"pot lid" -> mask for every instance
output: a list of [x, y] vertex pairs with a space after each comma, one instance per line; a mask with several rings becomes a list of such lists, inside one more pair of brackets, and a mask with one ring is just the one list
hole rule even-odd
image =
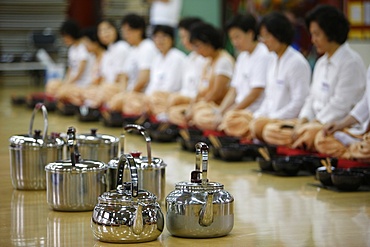
[[23, 146], [40, 147], [46, 145], [47, 147], [62, 146], [65, 144], [64, 140], [60, 138], [58, 133], [52, 133], [52, 135], [47, 137], [46, 144], [45, 142], [42, 135], [41, 136], [41, 131], [37, 130], [35, 130], [35, 134], [33, 136], [28, 134], [20, 135], [16, 135], [9, 138], [10, 145], [13, 147], [19, 146]]
[[184, 191], [189, 191], [189, 192], [193, 191], [202, 192], [202, 191], [207, 192], [213, 192], [218, 190], [222, 190], [224, 189], [224, 185], [220, 183], [216, 182], [208, 182], [204, 184], [200, 183], [187, 182], [186, 181], [182, 182], [176, 183], [175, 188], [176, 189]]
[[[144, 156], [134, 157], [134, 159], [137, 167], [142, 168], [152, 167], [153, 168], [163, 168], [167, 166], [167, 164], [163, 162], [164, 161], [160, 158], [153, 157], [152, 160], [152, 165], [150, 166], [148, 166], [148, 157]], [[108, 166], [111, 168], [117, 168], [118, 162], [119, 162], [119, 158], [117, 157], [108, 162]]]
[[109, 135], [103, 134], [97, 134], [97, 129], [91, 129], [91, 133], [87, 134], [78, 134], [76, 137], [77, 142], [81, 144], [106, 144], [108, 145], [114, 143], [118, 143], [119, 141], [119, 139], [117, 137]]
[[[130, 189], [126, 190], [121, 189], [122, 187], [123, 186], [118, 186], [117, 190], [113, 190], [106, 192], [105, 192], [98, 197], [98, 199], [99, 203], [116, 204], [124, 204], [129, 203], [131, 204], [136, 202], [155, 203], [156, 201], [156, 196], [152, 193], [146, 190], [139, 190], [138, 193], [137, 197], [133, 197], [131, 193]], [[131, 183], [125, 183], [125, 185], [130, 187]]]
[[81, 172], [99, 171], [106, 170], [108, 166], [104, 163], [99, 161], [89, 160], [81, 160], [73, 166], [71, 160], [61, 160], [63, 161], [52, 162], [54, 163], [49, 163], [45, 168], [46, 171], [57, 172], [78, 172], [83, 173]]

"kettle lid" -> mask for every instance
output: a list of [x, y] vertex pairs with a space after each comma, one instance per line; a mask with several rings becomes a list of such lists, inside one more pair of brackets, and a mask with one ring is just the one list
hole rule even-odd
[[105, 134], [98, 134], [96, 128], [92, 128], [90, 133], [76, 135], [76, 139], [78, 143], [91, 144], [107, 144], [118, 143], [119, 141], [119, 139], [117, 137]]
[[71, 160], [61, 160], [63, 161], [58, 161], [51, 163], [48, 164], [45, 168], [46, 171], [55, 172], [75, 172], [80, 173], [98, 171], [107, 170], [107, 165], [104, 163], [99, 161], [89, 160], [79, 160], [79, 162], [75, 164], [72, 163]]
[[43, 146], [51, 147], [58, 146], [56, 147], [63, 146], [64, 144], [64, 140], [60, 138], [59, 137], [57, 133], [52, 133], [52, 135], [47, 137], [45, 141], [42, 134], [41, 136], [41, 131], [39, 130], [35, 130], [33, 136], [28, 134], [18, 135], [13, 136], [9, 138], [10, 145], [13, 147], [22, 146], [40, 147]]
[[213, 192], [224, 189], [224, 185], [220, 183], [216, 182], [199, 183], [189, 182], [184, 182], [186, 181], [177, 183], [176, 182], [175, 189], [184, 191], [193, 192]]
[[135, 197], [131, 194], [131, 189], [126, 188], [125, 190], [124, 187], [130, 187], [131, 183], [127, 182], [123, 185], [119, 186], [118, 187], [117, 189], [106, 192], [105, 192], [98, 197], [99, 204], [100, 203], [117, 204], [121, 204], [137, 202], [155, 203], [157, 198], [154, 194], [146, 190], [138, 190], [137, 196]]

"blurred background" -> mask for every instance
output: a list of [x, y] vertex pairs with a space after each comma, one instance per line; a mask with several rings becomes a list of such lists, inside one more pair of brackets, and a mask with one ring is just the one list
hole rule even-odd
[[[31, 84], [40, 84], [44, 82], [45, 72], [45, 66], [40, 63], [36, 57], [37, 51], [41, 48], [46, 50], [54, 62], [63, 64], [66, 60], [67, 50], [60, 39], [58, 30], [62, 22], [69, 18], [75, 19], [83, 28], [95, 25], [102, 19], [111, 19], [115, 21], [118, 27], [123, 16], [128, 13], [135, 12], [149, 19], [150, 2], [145, 0], [15, 0], [0, 0], [0, 86]], [[183, 0], [182, 5], [181, 16], [198, 16], [221, 29], [226, 20], [236, 13], [251, 12], [259, 17], [274, 10], [283, 11], [289, 15], [297, 30], [297, 34], [295, 46], [310, 60], [316, 58], [311, 49], [310, 38], [305, 28], [303, 19], [306, 13], [316, 5], [322, 3], [334, 5], [343, 11], [351, 22], [350, 45], [362, 55], [366, 66], [370, 65], [370, 0], [200, 0]], [[233, 54], [231, 46], [226, 42], [227, 49]], [[178, 48], [182, 49], [181, 45], [177, 43]]]

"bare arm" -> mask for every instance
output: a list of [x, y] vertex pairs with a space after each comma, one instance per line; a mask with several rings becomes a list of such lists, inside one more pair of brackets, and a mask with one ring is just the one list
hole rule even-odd
[[331, 123], [326, 124], [323, 129], [325, 135], [329, 135], [334, 133], [336, 131], [341, 130], [347, 127], [349, 127], [357, 123], [359, 123], [357, 120], [357, 119], [350, 115], [347, 115], [344, 119]]
[[133, 91], [136, 92], [143, 92], [145, 89], [147, 85], [150, 78], [150, 70], [148, 69], [144, 69], [146, 70], [140, 70], [138, 76], [136, 83], [134, 86]]
[[67, 79], [67, 83], [74, 83], [79, 79], [80, 79], [86, 68], [87, 62], [86, 60], [80, 62], [77, 74], [73, 77], [71, 77]]
[[244, 109], [251, 105], [256, 99], [258, 99], [263, 92], [264, 90], [264, 88], [253, 88], [250, 92], [244, 99], [244, 100], [240, 102], [240, 103], [235, 106], [235, 109]]
[[214, 82], [214, 85], [210, 87], [208, 92], [205, 94], [204, 99], [205, 101], [209, 102], [214, 101], [212, 102], [216, 102], [218, 101], [224, 96], [228, 86], [230, 79], [229, 77], [222, 75], [217, 75]]
[[220, 107], [219, 109], [221, 114], [224, 114], [230, 107], [234, 105], [235, 100], [236, 96], [236, 89], [234, 87], [230, 87], [230, 88], [227, 93], [220, 105]]

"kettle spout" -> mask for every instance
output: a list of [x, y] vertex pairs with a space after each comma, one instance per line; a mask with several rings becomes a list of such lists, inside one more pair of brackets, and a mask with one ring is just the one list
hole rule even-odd
[[138, 204], [138, 206], [136, 210], [134, 219], [133, 226], [132, 230], [134, 234], [138, 235], [142, 233], [144, 225], [143, 227], [142, 205]]
[[213, 193], [208, 193], [207, 196], [206, 203], [201, 210], [200, 214], [199, 223], [200, 225], [205, 227], [210, 226], [213, 222], [214, 217], [212, 216], [214, 215], [213, 210], [213, 197], [214, 197]]

